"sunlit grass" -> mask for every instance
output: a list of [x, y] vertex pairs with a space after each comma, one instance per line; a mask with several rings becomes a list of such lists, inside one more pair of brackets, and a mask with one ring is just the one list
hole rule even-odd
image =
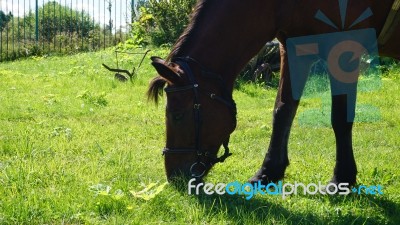
[[[145, 94], [148, 82], [155, 74], [147, 58], [133, 83], [124, 83], [114, 80], [112, 73], [101, 67], [102, 61], [112, 66], [115, 61], [112, 50], [65, 57], [45, 57], [0, 64], [0, 224], [7, 224], [174, 224], [379, 224], [399, 224], [400, 198], [399, 168], [400, 124], [399, 105], [400, 70], [396, 68], [382, 79], [382, 88], [375, 91], [359, 93], [360, 103], [376, 106], [380, 111], [381, 119], [370, 122], [356, 123], [354, 129], [354, 148], [359, 172], [357, 181], [361, 184], [373, 185], [380, 184], [384, 186], [384, 196], [292, 196], [284, 200], [279, 196], [258, 196], [248, 201], [242, 196], [192, 196], [169, 185], [163, 186], [166, 181], [161, 153], [164, 142], [164, 116], [163, 101], [158, 108], [147, 101]], [[238, 106], [238, 126], [231, 138], [231, 148], [234, 155], [223, 164], [216, 165], [205, 181], [214, 183], [235, 181], [246, 182], [261, 165], [272, 130], [271, 123], [276, 90], [250, 84], [242, 84], [233, 94]], [[302, 101], [293, 128], [289, 145], [290, 164], [284, 182], [328, 182], [332, 174], [335, 157], [334, 135], [328, 123], [323, 126], [301, 125], [301, 114], [324, 105], [320, 96], [309, 96]], [[122, 60], [121, 68], [129, 68], [136, 62], [127, 57]], [[156, 50], [153, 55], [166, 56], [167, 50]]]

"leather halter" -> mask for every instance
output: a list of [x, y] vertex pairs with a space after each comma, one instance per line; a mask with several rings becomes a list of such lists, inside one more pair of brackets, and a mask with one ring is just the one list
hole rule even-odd
[[[201, 143], [200, 134], [202, 122], [201, 108], [202, 106], [199, 100], [200, 94], [204, 94], [212, 100], [215, 100], [228, 107], [231, 111], [234, 121], [234, 126], [236, 126], [236, 116], [237, 112], [235, 103], [231, 96], [228, 92], [225, 87], [226, 84], [220, 75], [211, 72], [205, 69], [199, 62], [192, 58], [187, 56], [188, 57], [178, 57], [173, 59], [172, 61], [180, 66], [187, 76], [190, 83], [188, 85], [179, 87], [168, 87], [163, 90], [167, 93], [181, 92], [193, 90], [194, 95], [193, 103], [195, 134], [195, 146], [188, 148], [163, 148], [163, 155], [168, 154], [183, 154], [187, 153], [196, 154], [197, 158], [196, 162], [192, 164], [190, 168], [191, 176], [194, 178], [202, 178], [208, 168], [217, 163], [221, 163], [225, 161], [225, 159], [232, 155], [229, 150], [228, 143], [229, 145], [229, 137], [221, 143], [225, 150], [223, 155], [219, 157], [211, 155], [210, 151], [201, 147]], [[201, 67], [202, 75], [207, 78], [215, 79], [219, 82], [222, 89], [222, 96], [219, 96], [206, 90], [201, 88], [196, 81], [195, 77], [189, 65], [189, 62], [193, 62]], [[205, 157], [209, 159], [209, 165], [202, 161], [202, 157]], [[197, 175], [195, 171], [201, 171]]]

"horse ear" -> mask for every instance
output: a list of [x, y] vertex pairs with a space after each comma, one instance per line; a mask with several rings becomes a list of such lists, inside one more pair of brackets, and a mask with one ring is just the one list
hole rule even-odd
[[164, 78], [170, 83], [180, 83], [182, 80], [178, 73], [177, 72], [174, 68], [166, 64], [165, 60], [162, 59], [158, 57], [151, 57], [153, 67], [155, 68], [160, 76]]

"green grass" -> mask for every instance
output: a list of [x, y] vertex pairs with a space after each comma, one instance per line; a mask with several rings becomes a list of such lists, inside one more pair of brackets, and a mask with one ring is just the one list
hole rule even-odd
[[[359, 102], [379, 108], [381, 118], [372, 122], [356, 123], [354, 129], [354, 148], [359, 171], [358, 180], [359, 184], [384, 185], [384, 196], [308, 196], [298, 195], [283, 199], [279, 196], [257, 196], [250, 200], [245, 200], [244, 196], [188, 196], [185, 190], [180, 190], [169, 185], [163, 186], [166, 181], [161, 153], [164, 142], [164, 101], [157, 107], [147, 102], [145, 94], [148, 82], [155, 74], [147, 58], [134, 82], [121, 83], [113, 79], [113, 74], [101, 67], [102, 61], [113, 66], [114, 56], [111, 50], [65, 57], [43, 57], [0, 64], [0, 224], [311, 224], [400, 224], [400, 184], [399, 175], [400, 117], [399, 112], [400, 68], [393, 69], [390, 74], [384, 76], [381, 89], [359, 94]], [[224, 164], [216, 165], [205, 181], [214, 183], [238, 181], [245, 182], [260, 167], [271, 133], [271, 121], [276, 89], [246, 84], [241, 84], [234, 94], [238, 107], [238, 126], [231, 138], [231, 148], [234, 154]], [[301, 123], [301, 115], [310, 111], [323, 108], [326, 103], [317, 96], [309, 96], [302, 101], [299, 110], [299, 115], [294, 123], [289, 146], [291, 164], [288, 168], [284, 182], [328, 182], [332, 174], [335, 156], [333, 132], [329, 125], [319, 126], [311, 123]], [[124, 57], [121, 63], [121, 68], [129, 68], [139, 61]], [[168, 50], [155, 50], [152, 55], [166, 56]]]

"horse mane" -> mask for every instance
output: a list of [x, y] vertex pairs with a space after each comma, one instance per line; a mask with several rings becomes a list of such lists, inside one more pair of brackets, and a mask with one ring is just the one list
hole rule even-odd
[[188, 25], [184, 31], [181, 35], [177, 40], [175, 44], [167, 58], [167, 61], [171, 60], [174, 57], [179, 56], [179, 54], [183, 49], [187, 47], [189, 41], [194, 34], [197, 29], [199, 22], [203, 16], [205, 10], [204, 9], [208, 4], [211, 1], [205, 0], [198, 0], [190, 16], [190, 21]]
[[[211, 1], [205, 0], [198, 0], [190, 16], [190, 22], [181, 35], [177, 40], [169, 55], [167, 56], [166, 61], [169, 62], [175, 57], [179, 56], [180, 52], [188, 46], [189, 41], [194, 34], [198, 26], [200, 19], [204, 16], [205, 6]], [[160, 76], [156, 76], [150, 83], [149, 88], [147, 92], [148, 101], [152, 101], [158, 104], [159, 98], [163, 93], [163, 89], [168, 81]]]

